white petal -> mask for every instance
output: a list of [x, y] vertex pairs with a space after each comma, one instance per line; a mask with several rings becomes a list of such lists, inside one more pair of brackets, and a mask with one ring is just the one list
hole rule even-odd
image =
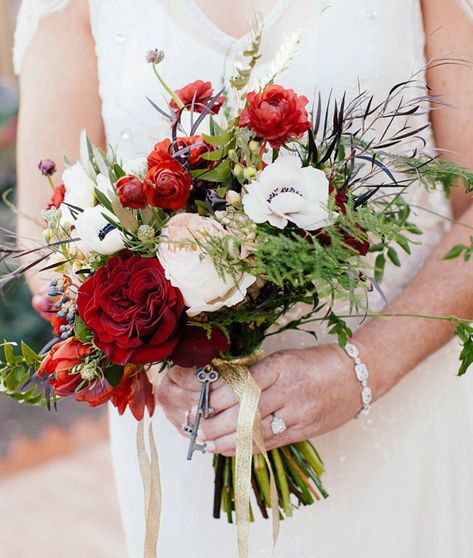
[[103, 255], [111, 255], [122, 250], [125, 246], [123, 239], [119, 230], [114, 229], [109, 232], [101, 239], [100, 232], [110, 224], [103, 215], [104, 213], [112, 217], [114, 216], [104, 208], [100, 206], [86, 209], [78, 216], [75, 222], [76, 233], [81, 240], [81, 249], [87, 253], [92, 252], [96, 252]]

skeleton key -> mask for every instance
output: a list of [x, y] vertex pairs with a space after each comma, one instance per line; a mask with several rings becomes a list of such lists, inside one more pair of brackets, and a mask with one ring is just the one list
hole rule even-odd
[[196, 370], [196, 377], [198, 381], [202, 383], [199, 400], [197, 407], [194, 424], [190, 428], [187, 424], [184, 430], [192, 436], [189, 445], [187, 459], [191, 460], [195, 451], [200, 451], [204, 453], [207, 446], [205, 443], [199, 444], [197, 442], [197, 435], [199, 428], [200, 422], [202, 415], [206, 418], [210, 417], [209, 398], [209, 393], [210, 383], [215, 382], [218, 378], [218, 373], [211, 369], [208, 370], [201, 368]]
[[203, 387], [205, 388], [205, 393], [203, 406], [204, 418], [208, 419], [210, 415], [213, 410], [210, 408], [209, 404], [210, 384], [218, 380], [219, 376], [218, 372], [211, 368], [207, 367], [208, 368], [198, 369], [196, 373], [196, 377], [198, 381], [203, 383]]

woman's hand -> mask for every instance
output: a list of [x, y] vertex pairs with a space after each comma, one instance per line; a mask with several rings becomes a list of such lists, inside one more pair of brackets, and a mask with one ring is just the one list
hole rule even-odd
[[[287, 350], [272, 354], [252, 368], [252, 374], [262, 391], [259, 408], [262, 416], [263, 435], [267, 450], [300, 441], [331, 431], [352, 419], [361, 408], [360, 387], [353, 370], [353, 363], [337, 345], [326, 345], [315, 348], [300, 350]], [[210, 405], [215, 411], [211, 418], [201, 421], [199, 439], [207, 442], [207, 451], [230, 455], [235, 454], [236, 440], [236, 429], [239, 406], [231, 387], [222, 378], [210, 389]], [[198, 401], [201, 384], [194, 379], [194, 370], [176, 367], [170, 370], [157, 389], [157, 398], [170, 421], [182, 432], [182, 425], [186, 419], [186, 411], [192, 411], [189, 420], [194, 420], [194, 408]], [[274, 435], [271, 429], [271, 423], [274, 414], [285, 421], [287, 429], [283, 434]]]

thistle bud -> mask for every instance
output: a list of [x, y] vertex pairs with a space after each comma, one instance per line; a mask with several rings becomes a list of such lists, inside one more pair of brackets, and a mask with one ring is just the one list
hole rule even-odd
[[56, 165], [53, 160], [47, 159], [46, 159], [39, 161], [38, 168], [44, 176], [52, 176], [56, 171]]
[[165, 54], [164, 56], [164, 51], [156, 49], [148, 51], [148, 52], [146, 56], [146, 61], [149, 63], [157, 65], [163, 61]]
[[145, 242], [151, 240], [155, 237], [155, 232], [154, 228], [148, 225], [141, 225], [138, 230], [137, 233], [138, 238], [141, 242]]

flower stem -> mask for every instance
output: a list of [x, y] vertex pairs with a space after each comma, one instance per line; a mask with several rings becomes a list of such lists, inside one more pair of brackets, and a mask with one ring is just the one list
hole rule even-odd
[[256, 454], [253, 457], [253, 466], [258, 483], [261, 489], [262, 495], [264, 499], [266, 506], [270, 507], [271, 503], [270, 488], [270, 484], [269, 477], [265, 461], [262, 455]]
[[319, 456], [312, 445], [308, 440], [304, 442], [300, 442], [294, 445], [303, 455], [308, 462], [314, 470], [317, 475], [320, 476], [325, 472], [325, 468]]
[[316, 500], [320, 500], [320, 496], [310, 483], [309, 480], [299, 465], [293, 457], [287, 447], [282, 447], [281, 450], [282, 453], [295, 471], [298, 474], [299, 478], [305, 486], [308, 491], [313, 495]]
[[292, 516], [292, 509], [290, 501], [290, 494], [289, 487], [287, 479], [287, 474], [284, 468], [279, 451], [278, 449], [273, 449], [271, 453], [275, 469], [280, 495], [283, 510], [286, 517]]
[[185, 109], [185, 105], [175, 92], [168, 86], [161, 76], [157, 70], [157, 65], [153, 63], [153, 70], [157, 78], [163, 87], [176, 103], [181, 110]]

